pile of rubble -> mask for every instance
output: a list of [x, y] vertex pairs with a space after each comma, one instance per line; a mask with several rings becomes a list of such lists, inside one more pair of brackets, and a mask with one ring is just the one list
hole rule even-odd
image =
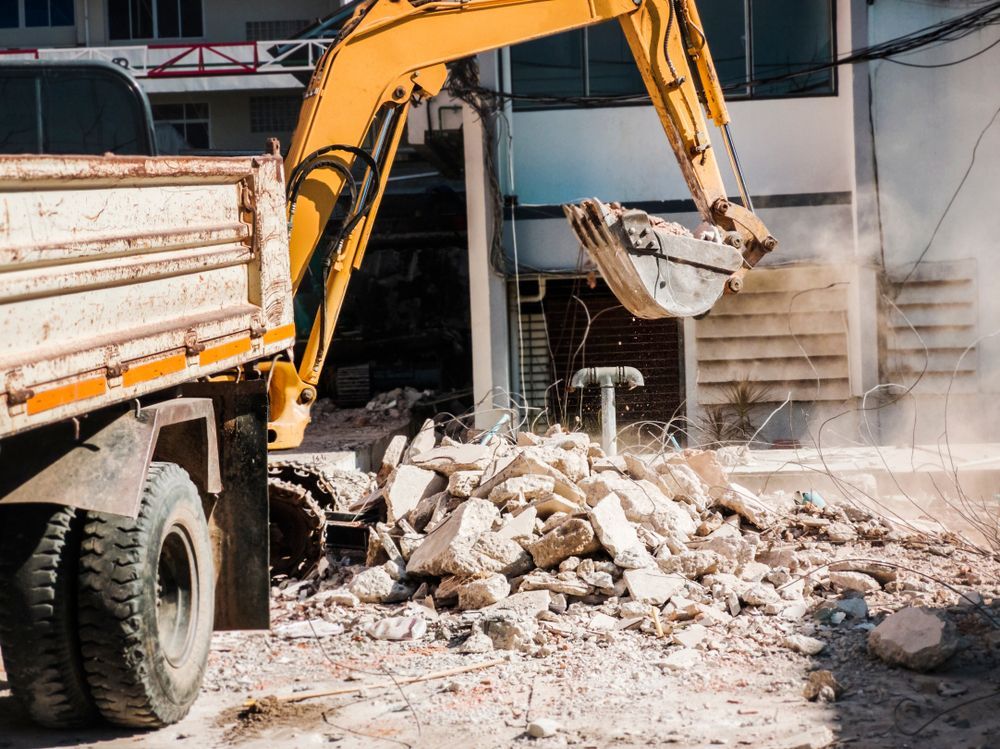
[[[808, 634], [845, 622], [855, 628], [873, 629], [865, 596], [904, 590], [893, 565], [869, 561], [835, 560], [838, 546], [856, 541], [881, 543], [902, 538], [890, 523], [863, 510], [778, 494], [763, 498], [727, 479], [727, 468], [740, 459], [738, 450], [687, 450], [656, 455], [608, 456], [585, 434], [552, 429], [544, 436], [521, 432], [515, 443], [494, 436], [483, 444], [455, 442], [446, 437], [437, 445], [430, 421], [409, 445], [402, 436], [392, 441], [379, 473], [377, 489], [350, 509], [359, 513], [379, 512], [384, 521], [372, 526], [365, 566], [324, 565], [299, 595], [348, 607], [413, 601], [402, 616], [359, 623], [375, 639], [420, 639], [428, 629], [427, 621], [452, 621], [440, 635], [453, 640], [456, 626], [469, 633], [458, 651], [515, 650], [539, 656], [552, 652], [550, 632], [571, 629], [582, 614], [586, 633], [636, 630], [671, 639], [683, 648], [669, 656], [680, 669], [711, 642], [710, 629], [736, 630], [757, 641], [813, 656], [822, 651], [826, 643]], [[831, 689], [816, 688], [816, 696], [830, 698]]]

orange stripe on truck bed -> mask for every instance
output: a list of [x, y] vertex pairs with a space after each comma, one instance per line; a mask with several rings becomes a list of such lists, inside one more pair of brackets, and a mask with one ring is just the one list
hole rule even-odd
[[199, 362], [201, 366], [205, 366], [251, 351], [251, 338], [245, 337], [220, 345], [207, 348], [199, 354]]
[[104, 375], [94, 378], [83, 380], [41, 392], [29, 398], [26, 404], [27, 413], [31, 415], [81, 400], [101, 396], [106, 392], [106, 381]]
[[122, 386], [128, 387], [160, 377], [182, 371], [186, 368], [186, 358], [184, 354], [177, 354], [143, 364], [132, 366], [122, 374]]
[[294, 338], [295, 332], [295, 328], [294, 324], [288, 324], [283, 326], [269, 330], [263, 334], [263, 341], [265, 345], [277, 342], [286, 339]]

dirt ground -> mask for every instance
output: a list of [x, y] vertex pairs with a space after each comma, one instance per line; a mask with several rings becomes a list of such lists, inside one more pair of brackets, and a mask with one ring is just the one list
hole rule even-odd
[[[331, 606], [279, 595], [274, 605], [272, 633], [217, 633], [204, 691], [186, 721], [152, 734], [103, 729], [62, 732], [43, 731], [22, 722], [0, 676], [0, 749], [73, 746], [100, 747], [353, 747], [687, 747], [740, 746], [792, 749], [812, 747], [936, 747], [960, 749], [1000, 748], [1000, 634], [982, 614], [958, 607], [948, 589], [931, 583], [921, 592], [873, 594], [867, 598], [872, 618], [864, 623], [819, 624], [812, 615], [791, 623], [747, 609], [725, 628], [710, 628], [707, 640], [688, 652], [692, 661], [678, 665], [668, 659], [684, 648], [653, 632], [594, 629], [593, 607], [580, 604], [542, 624], [550, 636], [548, 654], [538, 658], [507, 650], [467, 655], [456, 652], [468, 615], [444, 612], [437, 615], [415, 604]], [[925, 675], [889, 667], [866, 652], [867, 629], [905, 601], [931, 606], [956, 623], [965, 647], [941, 669]], [[970, 566], [987, 602], [997, 593], [999, 564], [955, 549], [873, 548], [862, 545], [837, 552], [892, 560], [946, 580], [968, 579]], [[424, 616], [428, 632], [415, 642], [376, 641], [363, 632], [366, 624], [402, 612]], [[846, 690], [835, 703], [809, 702], [802, 695], [809, 673], [828, 668]], [[782, 642], [791, 633], [807, 633], [827, 643], [818, 657], [795, 653]], [[536, 739], [526, 733], [527, 724], [540, 718], [556, 719], [561, 729], [552, 737]], [[483, 669], [397, 687], [392, 681], [483, 664]], [[281, 699], [308, 691], [355, 688], [355, 693], [291, 702]], [[312, 621], [305, 637], [284, 625]], [[1000, 607], [993, 605], [985, 613], [1000, 617]]]

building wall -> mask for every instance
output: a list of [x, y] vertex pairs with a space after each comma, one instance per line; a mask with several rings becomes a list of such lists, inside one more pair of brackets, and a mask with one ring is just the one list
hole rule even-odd
[[[997, 397], [1000, 387], [1000, 298], [995, 291], [1000, 280], [997, 262], [1000, 211], [991, 209], [1000, 199], [1000, 119], [995, 80], [1000, 61], [1000, 46], [963, 63], [933, 68], [914, 68], [883, 61], [871, 65], [872, 116], [879, 182], [882, 247], [889, 282], [909, 277], [904, 289], [891, 282], [886, 293], [898, 306], [883, 315], [883, 331], [904, 351], [894, 350], [886, 378], [911, 388], [913, 393], [878, 414], [885, 438], [908, 440], [916, 422], [917, 440], [938, 441], [947, 430], [949, 441], [1000, 440], [1000, 408]], [[884, 0], [869, 6], [870, 42], [877, 43], [975, 9], [971, 3], [918, 3]], [[900, 58], [919, 65], [943, 65], [983, 50], [1000, 39], [1000, 28], [994, 26], [976, 32], [962, 40]], [[858, 128], [869, 125], [859, 116]]]

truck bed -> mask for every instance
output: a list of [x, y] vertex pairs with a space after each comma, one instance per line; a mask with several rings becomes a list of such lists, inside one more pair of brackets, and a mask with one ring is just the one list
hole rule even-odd
[[294, 334], [282, 160], [276, 156], [230, 158], [156, 157], [1, 156], [0, 173], [0, 437], [73, 416], [282, 352], [293, 344]]

